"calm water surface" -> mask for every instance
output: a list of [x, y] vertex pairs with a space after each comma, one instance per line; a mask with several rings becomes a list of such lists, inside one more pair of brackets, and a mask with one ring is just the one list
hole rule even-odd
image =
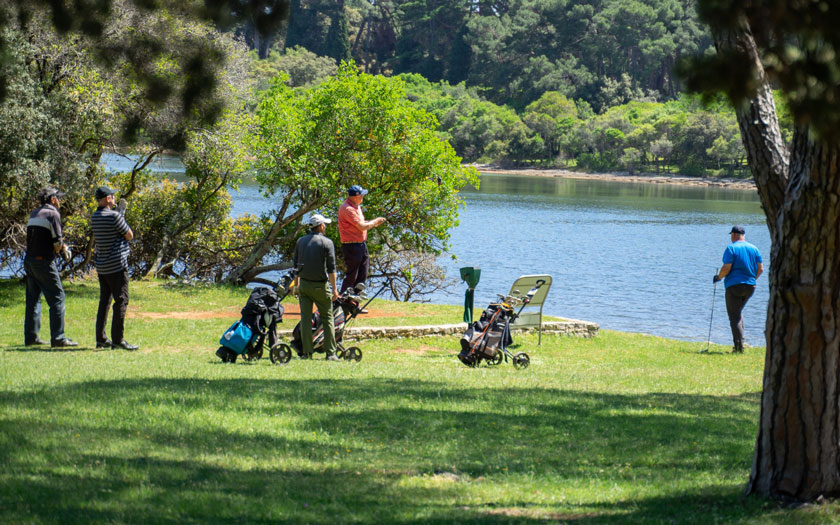
[[[769, 262], [770, 238], [755, 191], [684, 187], [671, 185], [531, 177], [483, 175], [480, 191], [464, 191], [466, 206], [461, 215], [461, 224], [452, 231], [451, 243], [458, 262], [440, 261], [455, 276], [459, 266], [481, 266], [481, 280], [476, 290], [476, 302], [483, 304], [507, 290], [518, 275], [550, 273], [554, 282], [544, 309], [545, 313], [598, 322], [603, 328], [652, 334], [690, 340], [707, 339], [714, 288], [711, 281], [727, 244], [732, 223], [744, 224], [748, 240], [757, 246]], [[745, 310], [748, 344], [763, 346], [768, 288], [764, 277]], [[722, 282], [716, 290], [712, 341], [731, 345]]]
[[[755, 191], [712, 188], [681, 187], [672, 185], [496, 175], [484, 174], [479, 191], [468, 187], [462, 194], [466, 203], [460, 214], [460, 225], [451, 231], [451, 252], [457, 259], [442, 257], [440, 262], [450, 276], [457, 277], [460, 266], [478, 266], [483, 270], [476, 291], [476, 309], [481, 308], [499, 293], [506, 293], [517, 276], [528, 274], [550, 274], [554, 282], [543, 311], [547, 314], [598, 322], [603, 328], [652, 334], [688, 340], [704, 341], [708, 335], [713, 296], [712, 274], [721, 266], [721, 256], [729, 240], [729, 229], [735, 223], [746, 226], [747, 240], [759, 247], [765, 259], [765, 270], [769, 269], [770, 237]], [[763, 346], [768, 289], [766, 277], [761, 278], [755, 294], [745, 309], [747, 344]], [[271, 207], [254, 185], [243, 185], [233, 196], [233, 214], [258, 213]], [[712, 341], [724, 344], [731, 344], [722, 283], [716, 287]], [[447, 293], [439, 293], [431, 297], [432, 302], [462, 304], [465, 286], [462, 282]], [[163, 158], [153, 166], [156, 171], [176, 174], [184, 171], [177, 159]], [[106, 161], [111, 170], [130, 169], [128, 162], [112, 155]]]

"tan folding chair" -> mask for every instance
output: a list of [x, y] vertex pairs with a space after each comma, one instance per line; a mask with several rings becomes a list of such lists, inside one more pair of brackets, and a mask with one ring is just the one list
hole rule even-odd
[[540, 287], [527, 306], [525, 306], [520, 315], [511, 326], [511, 328], [524, 327], [538, 327], [539, 335], [539, 339], [538, 344], [541, 344], [542, 322], [542, 312], [543, 306], [552, 283], [552, 277], [549, 275], [526, 275], [518, 278], [513, 284], [511, 288], [510, 295], [515, 291], [519, 291], [519, 294], [524, 297], [530, 289], [534, 288], [539, 280], [545, 280], [544, 284]]

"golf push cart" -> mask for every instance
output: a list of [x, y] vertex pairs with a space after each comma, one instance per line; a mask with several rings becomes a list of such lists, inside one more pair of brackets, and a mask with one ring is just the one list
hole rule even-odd
[[[340, 295], [338, 300], [333, 302], [333, 317], [337, 347], [336, 355], [341, 359], [359, 362], [362, 358], [362, 350], [356, 346], [345, 347], [343, 343], [344, 334], [351, 321], [357, 317], [366, 307], [375, 298], [388, 286], [382, 286], [363, 306], [361, 302], [368, 298], [364, 297], [365, 284], [357, 283], [353, 289], [347, 289]], [[317, 353], [324, 353], [324, 331], [321, 317], [316, 310], [312, 315], [313, 351]], [[294, 327], [291, 345], [302, 360], [312, 358], [312, 354], [305, 353], [302, 343], [300, 322]], [[281, 343], [278, 347], [278, 351], [291, 352], [289, 346]]]
[[528, 367], [530, 363], [530, 356], [524, 352], [513, 353], [506, 348], [513, 343], [510, 326], [530, 302], [541, 286], [545, 284], [545, 280], [538, 280], [533, 288], [523, 298], [518, 290], [513, 290], [510, 295], [497, 294], [498, 301], [492, 303], [485, 309], [480, 318], [468, 327], [461, 339], [461, 351], [458, 357], [467, 366], [474, 367], [478, 366], [482, 360], [494, 366], [510, 359], [514, 367], [518, 369]]
[[281, 302], [288, 295], [291, 283], [297, 274], [297, 270], [291, 270], [272, 288], [263, 286], [254, 288], [241, 312], [241, 318], [226, 331], [220, 339], [220, 346], [215, 354], [225, 362], [234, 363], [240, 355], [247, 361], [259, 360], [267, 349], [274, 363], [286, 363], [292, 356], [287, 352], [288, 346], [278, 342], [277, 331], [277, 324], [281, 322], [284, 312]]

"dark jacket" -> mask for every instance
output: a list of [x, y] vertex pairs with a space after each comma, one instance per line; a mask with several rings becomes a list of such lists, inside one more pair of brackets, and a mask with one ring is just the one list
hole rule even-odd
[[319, 282], [326, 282], [329, 274], [336, 272], [335, 250], [333, 242], [321, 233], [313, 232], [298, 239], [293, 256], [293, 265], [300, 270], [300, 278], [308, 281]]

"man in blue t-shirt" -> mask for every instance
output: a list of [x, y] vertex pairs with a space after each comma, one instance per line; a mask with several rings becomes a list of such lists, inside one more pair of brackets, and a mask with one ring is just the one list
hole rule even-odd
[[724, 278], [726, 305], [734, 342], [733, 353], [742, 353], [744, 340], [744, 325], [742, 311], [747, 302], [754, 292], [757, 278], [762, 274], [764, 270], [761, 254], [755, 246], [745, 241], [745, 230], [743, 226], [737, 225], [730, 230], [731, 243], [726, 249], [722, 257], [723, 266], [720, 271], [713, 279], [715, 283]]

